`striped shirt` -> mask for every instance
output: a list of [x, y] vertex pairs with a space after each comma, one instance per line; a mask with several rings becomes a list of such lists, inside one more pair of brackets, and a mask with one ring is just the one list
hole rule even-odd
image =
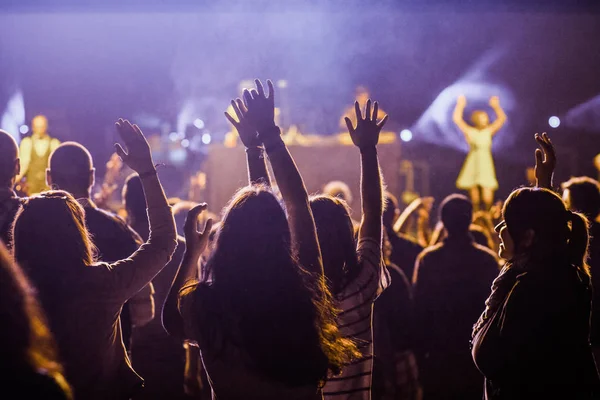
[[336, 294], [337, 306], [341, 311], [338, 317], [338, 326], [343, 337], [353, 338], [363, 356], [344, 367], [341, 374], [328, 380], [323, 390], [325, 399], [370, 399], [372, 370], [373, 366], [373, 343], [372, 320], [373, 304], [375, 300], [389, 284], [390, 278], [381, 257], [381, 244], [373, 238], [364, 238], [359, 241], [357, 248], [360, 270], [357, 276], [347, 284], [340, 292]]

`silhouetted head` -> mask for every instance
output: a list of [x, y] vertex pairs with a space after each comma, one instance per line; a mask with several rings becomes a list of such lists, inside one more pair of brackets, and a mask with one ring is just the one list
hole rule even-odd
[[51, 155], [48, 162], [49, 166], [46, 172], [46, 178], [48, 185], [54, 189], [66, 191], [70, 193], [76, 198], [85, 198], [89, 197], [91, 188], [94, 184], [95, 172], [91, 155], [87, 149], [79, 143], [73, 142], [65, 142], [58, 147]]
[[26, 199], [16, 216], [14, 226], [14, 252], [15, 258], [34, 282], [51, 285], [61, 282], [61, 275], [77, 273], [76, 269], [92, 264], [94, 260], [94, 247], [85, 224], [85, 215], [82, 206], [68, 193], [64, 191], [49, 191]]
[[351, 191], [349, 187], [345, 182], [341, 181], [331, 181], [325, 185], [323, 189], [323, 194], [334, 197], [340, 198], [348, 204], [352, 204], [353, 198]]
[[449, 237], [467, 235], [471, 224], [473, 213], [473, 209], [471, 201], [466, 196], [458, 194], [454, 194], [445, 198], [440, 207], [440, 218], [447, 232]]
[[353, 224], [350, 215], [349, 207], [342, 199], [326, 195], [320, 195], [310, 198], [310, 204], [315, 222], [324, 265], [325, 275], [330, 285], [330, 289], [335, 296], [343, 286], [347, 274], [357, 271], [358, 262], [356, 252], [356, 244]]
[[209, 308], [200, 306], [196, 308], [197, 326], [203, 336], [218, 352], [219, 344], [232, 337], [248, 356], [252, 367], [268, 378], [292, 386], [323, 382], [329, 369], [336, 371], [353, 347], [341, 341], [334, 323], [334, 313], [328, 293], [318, 296], [314, 281], [298, 263], [292, 252], [290, 231], [285, 212], [274, 194], [267, 187], [251, 186], [240, 190], [225, 208], [212, 253], [203, 269], [200, 284], [189, 286], [182, 291], [182, 296], [192, 296], [193, 304], [212, 304]]
[[43, 115], [36, 115], [32, 120], [31, 125], [32, 129], [32, 133], [37, 136], [43, 136], [47, 134], [48, 125], [48, 121], [46, 117]]
[[388, 192], [385, 192], [385, 205], [382, 218], [384, 227], [388, 230], [393, 229], [393, 226], [400, 214], [398, 202], [397, 198], [392, 194]]
[[497, 227], [502, 243], [500, 247], [500, 256], [508, 260], [520, 259], [538, 261], [565, 261], [581, 267], [585, 266], [584, 261], [587, 253], [588, 237], [587, 221], [583, 215], [569, 212], [561, 198], [551, 190], [527, 187], [514, 190], [505, 203], [503, 209], [503, 215], [504, 221]]
[[137, 173], [133, 173], [127, 177], [122, 190], [122, 201], [127, 213], [127, 223], [132, 226], [141, 237], [146, 241], [149, 234], [149, 228], [146, 207], [146, 201], [142, 183]]
[[23, 376], [30, 377], [32, 373], [40, 373], [52, 377], [70, 399], [70, 389], [62, 374], [62, 367], [58, 361], [55, 343], [43, 312], [35, 296], [36, 290], [19, 267], [13, 260], [6, 248], [0, 242], [0, 325], [5, 328], [0, 330], [0, 345], [2, 357], [0, 357], [0, 369], [4, 375], [21, 377]]
[[595, 220], [600, 213], [600, 183], [597, 181], [588, 177], [575, 177], [562, 184], [563, 191], [563, 199], [570, 210], [581, 212], [590, 220]]
[[471, 115], [471, 121], [474, 126], [478, 129], [482, 129], [487, 127], [489, 124], [489, 118], [488, 113], [482, 110], [475, 110]]
[[14, 138], [8, 133], [0, 129], [0, 187], [3, 188], [8, 187], [12, 189], [15, 183], [15, 178], [20, 172], [19, 151], [18, 146]]

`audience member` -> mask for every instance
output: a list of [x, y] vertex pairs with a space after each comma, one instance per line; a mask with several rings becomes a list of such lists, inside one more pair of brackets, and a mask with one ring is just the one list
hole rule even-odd
[[[143, 242], [139, 235], [130, 228], [120, 217], [97, 207], [91, 198], [91, 192], [95, 179], [95, 170], [91, 156], [86, 148], [75, 142], [64, 142], [50, 155], [46, 178], [47, 182], [50, 187], [68, 192], [83, 206], [85, 213], [85, 222], [97, 251], [96, 257], [98, 261], [113, 263], [127, 258], [137, 250]], [[154, 305], [152, 285], [148, 285], [126, 302], [122, 310], [120, 319], [123, 339], [126, 349], [130, 351], [132, 327], [145, 325], [154, 318]]]
[[94, 262], [94, 251], [90, 233], [86, 228], [84, 209], [71, 195], [63, 191], [50, 191], [27, 200], [17, 214], [14, 226], [14, 256], [38, 288], [40, 300], [48, 316], [50, 327], [56, 338], [61, 358], [64, 362], [66, 377], [73, 386], [75, 397], [83, 399], [129, 399], [137, 392], [142, 382], [131, 366], [122, 342], [119, 315], [123, 304], [146, 285], [167, 263], [176, 247], [175, 228], [172, 215], [156, 173], [147, 141], [137, 126], [132, 126], [128, 121], [118, 120], [117, 128], [128, 149], [127, 154], [120, 145], [116, 145], [117, 152], [124, 162], [141, 175], [146, 197], [151, 234], [149, 240], [128, 258], [111, 264]]
[[[269, 81], [269, 97], [265, 95], [262, 85], [257, 80], [257, 90], [243, 92], [246, 104], [240, 101], [232, 103], [240, 122], [229, 116], [247, 150], [250, 186], [240, 190], [225, 209], [213, 252], [198, 281], [197, 264], [207, 244], [212, 222], [208, 221], [203, 233], [196, 232], [197, 215], [207, 207], [202, 204], [191, 211], [186, 223], [186, 250], [182, 264], [163, 310], [163, 322], [169, 333], [198, 342], [204, 365], [210, 378], [214, 395], [221, 399], [316, 399], [322, 384], [330, 373], [338, 373], [341, 367], [357, 351], [352, 343], [340, 337], [334, 321], [335, 314], [325, 283], [320, 251], [303, 181], [280, 135], [280, 130], [274, 123], [274, 99], [273, 84]], [[260, 184], [265, 168], [261, 142], [267, 152], [288, 213], [289, 223], [278, 200], [267, 187]], [[177, 299], [181, 290], [180, 314], [177, 309]]]
[[[474, 328], [472, 353], [475, 363], [485, 377], [485, 399], [537, 399], [548, 398], [595, 399], [600, 396], [600, 381], [589, 341], [592, 292], [589, 269], [585, 262], [588, 244], [587, 222], [584, 215], [568, 211], [560, 197], [550, 190], [539, 188], [519, 188], [512, 192], [502, 208], [503, 221], [497, 228], [501, 239], [500, 256], [508, 262], [494, 283], [484, 311]], [[545, 152], [536, 151], [536, 175], [538, 186], [551, 187], [555, 158], [553, 146], [546, 134], [535, 137]]]
[[469, 232], [473, 211], [472, 204], [466, 196], [456, 194], [447, 197], [442, 203], [440, 209], [440, 218], [447, 233], [446, 240], [425, 250], [418, 256], [413, 279], [415, 293], [416, 335], [416, 347], [425, 400], [447, 398], [466, 399], [480, 399], [482, 395], [481, 376], [473, 364], [468, 351], [469, 341], [473, 323], [479, 315], [492, 283], [498, 273], [499, 267], [496, 257], [489, 249], [474, 243], [473, 239]]

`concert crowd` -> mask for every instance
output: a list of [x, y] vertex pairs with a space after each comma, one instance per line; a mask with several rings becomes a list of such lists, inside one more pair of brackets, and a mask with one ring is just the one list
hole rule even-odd
[[[322, 399], [426, 400], [447, 399], [600, 399], [600, 380], [594, 355], [600, 356], [600, 292], [592, 289], [600, 284], [600, 183], [588, 177], [576, 177], [555, 186], [554, 169], [561, 164], [547, 134], [533, 135], [536, 184], [517, 188], [503, 201], [490, 204], [491, 189], [483, 186], [484, 208], [459, 192], [443, 199], [417, 198], [403, 208], [395, 194], [387, 192], [377, 153], [379, 135], [388, 118], [373, 101], [356, 102], [352, 114], [343, 120], [360, 160], [360, 193], [350, 193], [344, 182], [323, 183], [323, 193], [310, 195], [275, 122], [275, 92], [270, 80], [266, 89], [258, 79], [225, 113], [246, 149], [248, 183], [234, 194], [219, 216], [209, 204], [167, 199], [147, 140], [139, 127], [121, 118], [114, 124], [121, 139], [114, 151], [133, 172], [124, 182], [117, 216], [93, 193], [95, 169], [89, 150], [77, 143], [48, 140], [41, 152], [29, 141], [20, 148], [10, 134], [0, 130], [0, 376], [3, 399], [218, 399], [309, 400]], [[41, 193], [20, 197], [13, 189], [21, 182], [35, 184]], [[480, 173], [474, 160], [461, 179], [471, 181]], [[476, 138], [478, 130], [462, 120], [460, 109], [458, 115], [466, 136]], [[361, 219], [355, 220], [349, 206], [355, 196]], [[45, 129], [46, 120], [33, 122], [34, 134]]]

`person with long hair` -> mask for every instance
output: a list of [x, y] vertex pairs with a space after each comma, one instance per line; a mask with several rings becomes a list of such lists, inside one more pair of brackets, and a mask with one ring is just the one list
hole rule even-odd
[[[163, 309], [163, 323], [168, 332], [197, 342], [213, 391], [213, 397], [221, 399], [317, 399], [321, 397], [321, 387], [330, 374], [338, 373], [342, 365], [357, 353], [354, 344], [339, 335], [335, 321], [335, 312], [325, 282], [319, 245], [304, 183], [274, 121], [274, 91], [272, 82], [268, 80], [269, 96], [265, 94], [262, 84], [257, 80], [255, 90], [244, 92], [244, 102], [234, 102], [239, 121], [233, 120], [247, 149], [250, 185], [237, 192], [225, 209], [211, 256], [203, 268], [198, 282], [196, 266], [207, 244], [211, 225], [208, 221], [203, 233], [196, 232], [197, 216], [207, 205], [198, 206], [189, 213], [186, 225], [186, 250], [182, 264]], [[269, 187], [261, 183], [265, 170], [262, 145], [267, 153], [284, 202], [285, 210]]]
[[545, 134], [535, 138], [544, 150], [545, 158], [540, 150], [536, 150], [536, 174], [539, 187], [515, 189], [504, 203], [502, 212], [503, 220], [497, 228], [501, 241], [499, 256], [508, 261], [493, 284], [491, 294], [486, 303], [486, 308], [474, 327], [472, 355], [476, 365], [485, 377], [485, 399], [540, 399], [544, 398], [597, 399], [600, 395], [600, 381], [590, 345], [590, 321], [592, 294], [590, 272], [586, 262], [589, 235], [586, 216], [568, 210], [560, 196], [545, 187], [551, 187], [555, 156], [551, 142]]
[[7, 395], [14, 396], [17, 392], [19, 398], [34, 399], [64, 400], [72, 399], [71, 390], [64, 377], [62, 366], [58, 359], [55, 343], [42, 310], [36, 298], [36, 291], [20, 268], [14, 261], [4, 245], [0, 241], [0, 322], [3, 327], [0, 331], [0, 384], [2, 396]]
[[382, 259], [382, 237], [383, 185], [376, 148], [381, 130], [387, 120], [387, 115], [378, 121], [378, 103], [374, 101], [373, 108], [370, 98], [366, 103], [365, 115], [355, 102], [356, 127], [348, 117], [345, 122], [354, 145], [360, 150], [361, 166], [361, 189], [362, 217], [356, 242], [349, 208], [343, 200], [335, 197], [324, 195], [313, 197], [310, 203], [316, 224], [319, 242], [323, 256], [325, 273], [329, 287], [334, 296], [335, 304], [340, 310], [338, 322], [342, 336], [357, 342], [361, 354], [360, 358], [344, 366], [341, 376], [328, 379], [324, 389], [324, 396], [328, 399], [346, 398], [369, 399], [371, 392], [373, 361], [373, 333], [372, 318], [374, 301], [388, 285], [389, 276]]
[[144, 187], [151, 233], [147, 242], [128, 258], [111, 264], [95, 262], [93, 245], [85, 221], [84, 209], [69, 193], [62, 191], [49, 191], [26, 200], [14, 222], [14, 250], [15, 258], [39, 290], [39, 298], [48, 316], [50, 327], [55, 335], [67, 378], [73, 387], [75, 396], [82, 399], [129, 399], [142, 386], [142, 380], [133, 370], [123, 344], [119, 316], [124, 303], [142, 289], [169, 261], [176, 246], [174, 221], [153, 163], [148, 143], [138, 127], [120, 119], [115, 125], [127, 148], [128, 153], [117, 143], [116, 150], [125, 163], [139, 174]]

